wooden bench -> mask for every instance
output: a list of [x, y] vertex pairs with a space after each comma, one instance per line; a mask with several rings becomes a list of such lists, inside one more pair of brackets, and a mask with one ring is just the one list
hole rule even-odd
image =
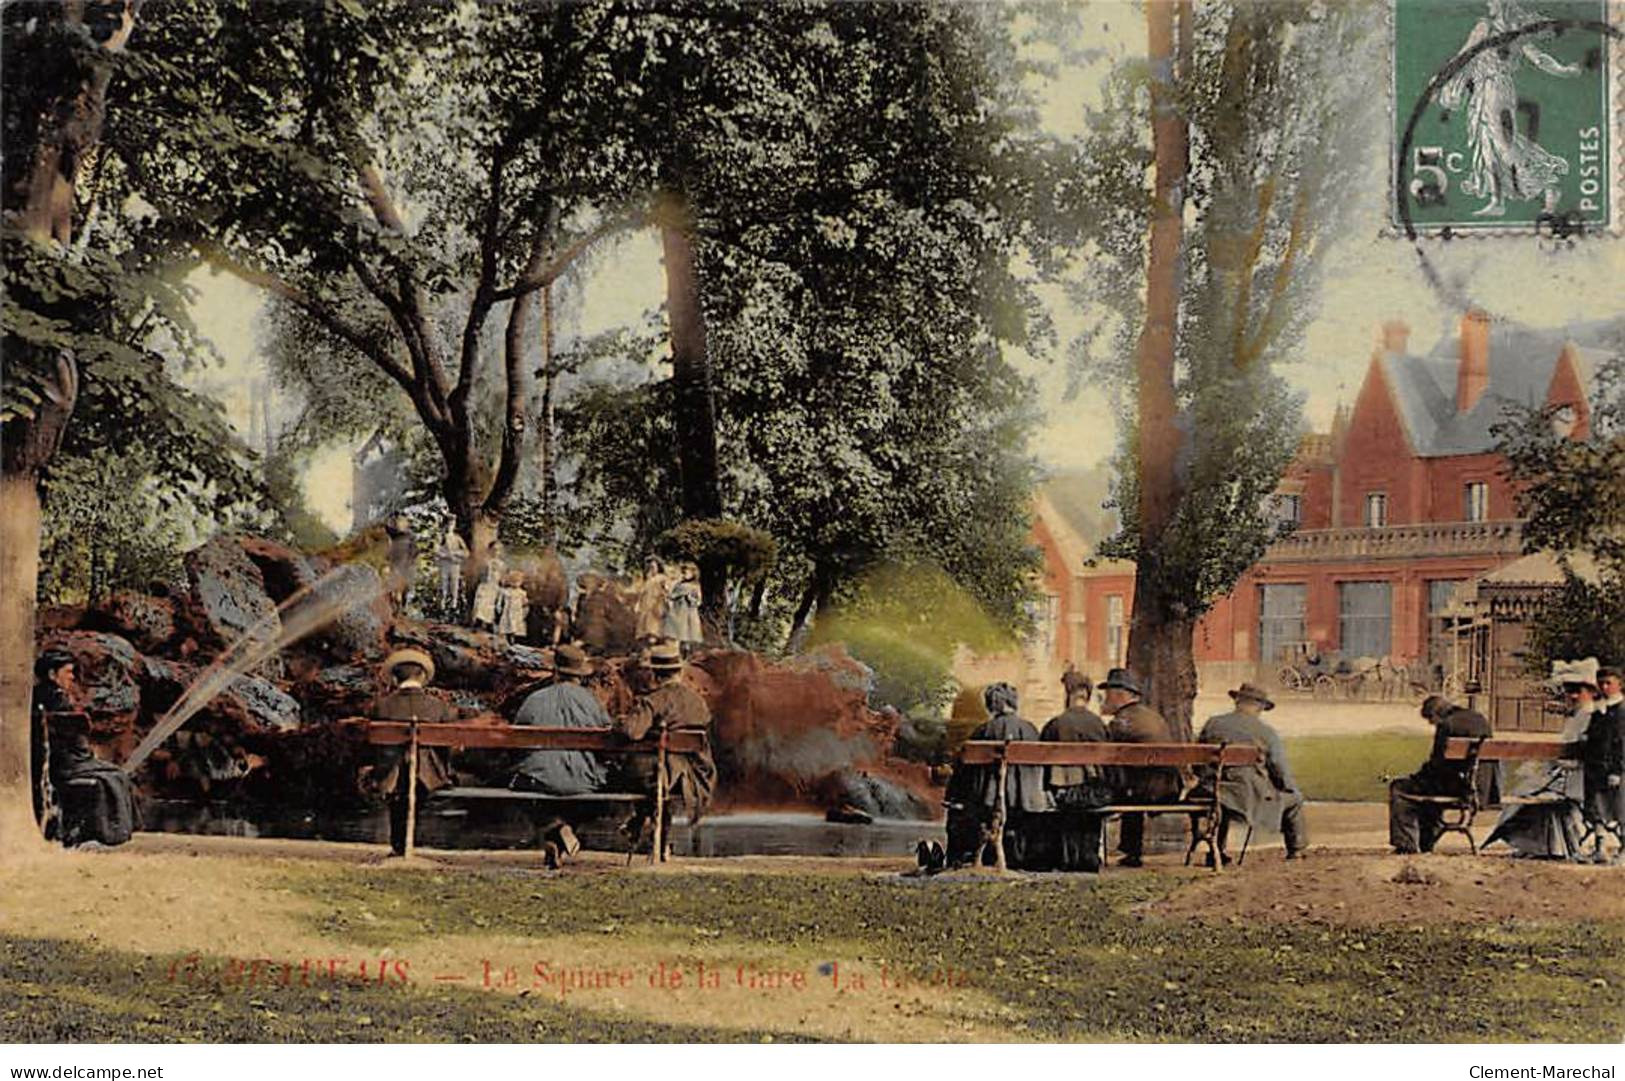
[[[649, 738], [632, 741], [613, 728], [558, 728], [512, 725], [498, 718], [474, 717], [453, 723], [437, 723], [354, 719], [344, 722], [359, 729], [366, 743], [375, 746], [405, 746], [408, 771], [408, 806], [406, 851], [409, 856], [414, 849], [417, 781], [417, 748], [426, 747], [478, 749], [582, 751], [600, 754], [652, 754], [657, 760], [657, 781], [653, 798], [654, 831], [650, 862], [664, 861], [664, 820], [669, 754], [705, 753], [710, 746], [706, 732], [696, 729], [661, 730]], [[437, 798], [525, 801], [534, 805], [596, 802], [638, 804], [651, 798], [639, 793], [604, 792], [562, 796], [502, 788], [456, 786], [434, 793]]]
[[[1403, 801], [1435, 807], [1440, 813], [1440, 833], [1459, 833], [1468, 841], [1471, 852], [1476, 855], [1479, 849], [1471, 831], [1474, 819], [1484, 805], [1480, 797], [1480, 772], [1485, 765], [1506, 762], [1552, 760], [1579, 757], [1583, 745], [1551, 739], [1514, 739], [1492, 737], [1452, 737], [1446, 743], [1444, 756], [1447, 761], [1465, 761], [1465, 791], [1460, 794], [1397, 794]], [[1500, 800], [1500, 805], [1555, 805], [1568, 802], [1564, 796], [1505, 797]]]
[[1009, 766], [1090, 766], [1128, 768], [1209, 768], [1212, 772], [1211, 793], [1205, 777], [1202, 785], [1187, 788], [1175, 801], [1160, 803], [1115, 803], [1079, 810], [1106, 817], [1128, 813], [1158, 814], [1179, 813], [1192, 815], [1192, 837], [1185, 856], [1187, 865], [1199, 843], [1207, 843], [1214, 870], [1223, 866], [1216, 842], [1220, 812], [1218, 783], [1228, 768], [1260, 765], [1264, 754], [1255, 744], [1147, 743], [1018, 741], [971, 741], [964, 743], [958, 761], [965, 765], [997, 766], [997, 797], [991, 829], [996, 869], [1003, 871], [1006, 866], [1003, 837], [1006, 818], [1005, 789]]

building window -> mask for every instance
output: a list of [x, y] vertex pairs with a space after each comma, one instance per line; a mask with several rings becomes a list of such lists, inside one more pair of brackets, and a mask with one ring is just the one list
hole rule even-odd
[[1295, 527], [1302, 522], [1302, 495], [1290, 493], [1277, 493], [1271, 498], [1270, 511], [1277, 523]]
[[1124, 623], [1124, 598], [1120, 595], [1108, 595], [1106, 599], [1106, 641], [1107, 663], [1112, 666], [1122, 666], [1125, 644]]
[[1388, 498], [1385, 493], [1368, 493], [1365, 500], [1365, 526], [1369, 528], [1376, 528], [1385, 527], [1388, 523]]
[[1465, 487], [1465, 520], [1469, 522], [1481, 522], [1488, 519], [1488, 486], [1486, 482], [1475, 481], [1468, 483]]
[[1259, 586], [1260, 594], [1259, 661], [1276, 667], [1296, 659], [1297, 653], [1306, 640], [1306, 584], [1263, 584]]
[[1390, 582], [1346, 582], [1338, 584], [1340, 624], [1339, 628], [1340, 650], [1344, 658], [1380, 658], [1389, 656], [1391, 646], [1392, 590]]

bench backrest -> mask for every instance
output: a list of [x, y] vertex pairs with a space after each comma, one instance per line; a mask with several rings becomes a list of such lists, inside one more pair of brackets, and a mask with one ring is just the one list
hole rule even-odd
[[1478, 758], [1483, 761], [1500, 761], [1578, 759], [1584, 744], [1566, 743], [1553, 739], [1524, 739], [1453, 737], [1446, 743], [1445, 758], [1451, 760], [1467, 760], [1475, 744], [1479, 745]]
[[1233, 766], [1257, 765], [1263, 761], [1263, 752], [1254, 744], [1147, 743], [1019, 741], [1005, 742], [971, 740], [963, 745], [959, 760], [966, 764], [996, 764], [1001, 758], [1010, 765], [1029, 765], [1150, 767]]
[[[525, 750], [568, 750], [604, 753], [657, 753], [661, 747], [658, 736], [632, 741], [613, 728], [561, 728], [471, 723], [465, 721], [456, 723], [417, 723], [419, 746]], [[399, 746], [411, 742], [411, 722], [354, 719], [348, 722], [360, 728], [367, 743], [380, 746]], [[666, 750], [670, 753], [704, 753], [708, 748], [707, 733], [696, 729], [676, 729], [666, 733]]]

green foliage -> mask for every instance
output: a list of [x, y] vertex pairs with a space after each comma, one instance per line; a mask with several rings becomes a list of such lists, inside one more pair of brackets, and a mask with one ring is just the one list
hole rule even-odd
[[875, 672], [874, 705], [889, 705], [910, 716], [940, 717], [957, 687], [950, 673], [956, 648], [962, 644], [980, 652], [996, 652], [1017, 645], [1001, 619], [990, 617], [971, 592], [938, 567], [928, 564], [889, 564], [876, 567], [858, 580], [838, 607], [820, 615], [810, 638], [811, 644], [837, 641]]
[[[1277, 534], [1265, 504], [1299, 442], [1301, 403], [1276, 370], [1295, 360], [1315, 305], [1326, 253], [1358, 197], [1382, 96], [1376, 69], [1348, 68], [1347, 57], [1372, 48], [1375, 20], [1366, 4], [1275, 3], [1198, 5], [1191, 67], [1176, 91], [1191, 135], [1174, 382], [1183, 444], [1176, 460], [1178, 497], [1172, 522], [1159, 539], [1161, 580], [1141, 582], [1142, 593], [1175, 615], [1193, 619], [1227, 591]], [[1089, 172], [1078, 179], [1074, 206], [1089, 250], [1088, 279], [1072, 289], [1096, 318], [1072, 349], [1073, 375], [1098, 381], [1116, 393], [1123, 436], [1115, 464], [1120, 479], [1114, 494], [1123, 527], [1103, 553], [1133, 559], [1139, 555], [1135, 355], [1143, 323], [1144, 248], [1150, 209], [1145, 177], [1150, 159], [1148, 69], [1134, 59], [1114, 73], [1101, 106], [1091, 113], [1086, 148]]]
[[[1589, 433], [1580, 440], [1554, 428], [1552, 409], [1514, 407], [1495, 429], [1498, 451], [1507, 457], [1509, 476], [1520, 485], [1518, 507], [1525, 517], [1524, 542], [1527, 551], [1549, 549], [1559, 554], [1564, 566], [1564, 587], [1546, 602], [1532, 629], [1528, 669], [1544, 676], [1552, 660], [1596, 656], [1613, 665], [1625, 662], [1625, 322], [1609, 334], [1613, 355], [1597, 369], [1590, 397]], [[1582, 576], [1568, 564], [1574, 559], [1592, 562], [1595, 570]]]
[[43, 502], [39, 601], [48, 604], [92, 603], [116, 589], [146, 590], [155, 582], [174, 586], [184, 581], [181, 554], [213, 533], [217, 520], [193, 509], [194, 502], [208, 504], [159, 488], [152, 480], [159, 472], [153, 451], [139, 448], [116, 451], [104, 448], [82, 454], [59, 455], [52, 464]]
[[665, 559], [702, 563], [707, 560], [715, 560], [725, 568], [730, 580], [752, 585], [770, 573], [776, 563], [778, 546], [771, 535], [738, 522], [719, 519], [690, 519], [682, 522], [656, 539], [655, 551]]

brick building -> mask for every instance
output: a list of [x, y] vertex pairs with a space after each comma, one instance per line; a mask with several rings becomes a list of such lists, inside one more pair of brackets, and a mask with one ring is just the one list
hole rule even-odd
[[[1548, 332], [1496, 325], [1480, 313], [1469, 313], [1453, 335], [1424, 355], [1411, 354], [1404, 324], [1386, 324], [1353, 406], [1339, 409], [1331, 432], [1306, 436], [1275, 497], [1277, 512], [1297, 525], [1200, 622], [1195, 653], [1204, 686], [1274, 675], [1283, 653], [1310, 642], [1324, 653], [1349, 657], [1386, 657], [1419, 673], [1450, 664], [1450, 635], [1444, 613], [1456, 588], [1520, 557], [1523, 539], [1515, 499], [1491, 430], [1508, 405], [1557, 407], [1557, 422], [1579, 439], [1588, 434], [1590, 374], [1607, 353], [1600, 345], [1601, 323]], [[1038, 496], [1034, 536], [1046, 559], [1036, 633], [1023, 657], [962, 658], [956, 672], [967, 685], [999, 678], [1018, 683], [1040, 712], [1059, 699], [1055, 681], [1069, 661], [1097, 678], [1124, 657], [1133, 598], [1134, 567], [1119, 560], [1082, 565], [1100, 535], [1099, 524], [1063, 512], [1049, 494]]]

